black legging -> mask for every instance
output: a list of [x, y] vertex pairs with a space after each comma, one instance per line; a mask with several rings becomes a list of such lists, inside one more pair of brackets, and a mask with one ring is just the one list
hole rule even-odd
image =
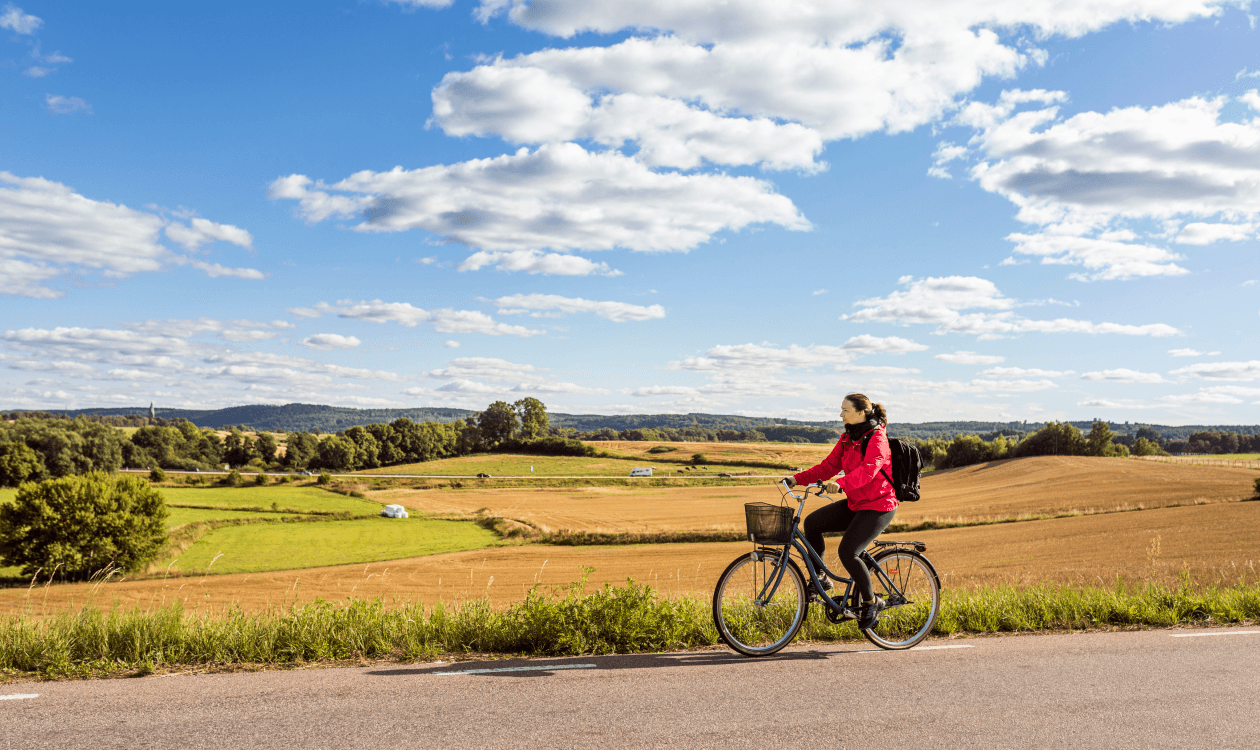
[[844, 531], [838, 551], [840, 561], [855, 582], [863, 601], [870, 601], [875, 597], [866, 564], [859, 561], [858, 555], [885, 530], [895, 516], [896, 510], [884, 511], [865, 510], [857, 511], [850, 510], [846, 501], [837, 501], [810, 513], [804, 521], [804, 536], [821, 558], [825, 550], [824, 532]]

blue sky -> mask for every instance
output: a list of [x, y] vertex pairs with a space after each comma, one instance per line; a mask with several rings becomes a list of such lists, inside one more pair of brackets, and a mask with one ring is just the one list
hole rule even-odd
[[834, 420], [844, 393], [861, 390], [887, 406], [893, 421], [1104, 419], [1172, 424], [1260, 422], [1260, 39], [1250, 3], [1200, 0], [998, 3], [975, 0], [781, 4], [767, 0], [599, 2], [571, 0], [333, 1], [290, 3], [12, 3], [0, 10], [0, 409], [148, 405], [205, 408], [251, 403], [482, 407], [493, 400], [539, 397], [554, 411], [578, 413], [712, 412]]

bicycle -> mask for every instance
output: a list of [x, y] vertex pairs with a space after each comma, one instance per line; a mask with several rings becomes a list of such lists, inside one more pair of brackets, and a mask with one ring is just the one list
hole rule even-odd
[[[835, 625], [858, 617], [858, 594], [854, 580], [834, 574], [807, 542], [798, 526], [807, 496], [813, 487], [818, 497], [827, 498], [823, 483], [808, 485], [797, 496], [782, 480], [781, 499], [800, 500], [795, 510], [785, 504], [746, 503], [749, 539], [758, 547], [733, 561], [719, 577], [713, 596], [713, 616], [720, 638], [735, 650], [750, 657], [765, 656], [778, 652], [795, 638], [805, 621], [810, 605], [816, 601], [825, 606], [827, 619]], [[876, 595], [887, 603], [873, 628], [862, 630], [864, 636], [879, 648], [898, 650], [911, 648], [929, 635], [941, 607], [939, 575], [924, 553], [927, 545], [920, 541], [876, 541], [858, 557], [868, 565]], [[833, 599], [819, 584], [819, 568], [837, 585], [845, 584], [844, 594]], [[791, 552], [796, 551], [809, 573], [808, 584]]]

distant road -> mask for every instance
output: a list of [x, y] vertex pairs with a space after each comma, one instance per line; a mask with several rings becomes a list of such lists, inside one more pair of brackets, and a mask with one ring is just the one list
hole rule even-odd
[[910, 652], [881, 652], [860, 644], [792, 648], [775, 657], [752, 661], [722, 650], [670, 654], [380, 666], [356, 668], [0, 685], [0, 748], [372, 748], [756, 748], [979, 748], [1236, 749], [1260, 747], [1260, 712], [1255, 675], [1260, 674], [1260, 627], [937, 640]]
[[[565, 479], [636, 479], [640, 480], [669, 479], [723, 478], [716, 474], [693, 473], [675, 476], [662, 475], [650, 477], [632, 477], [620, 475], [545, 475], [537, 474], [515, 475], [492, 475], [490, 479], [525, 479], [542, 480]], [[453, 479], [478, 479], [477, 475], [438, 475], [367, 473], [331, 473], [330, 477], [351, 478], [418, 478]], [[230, 474], [230, 471], [203, 471], [197, 472], [178, 470], [164, 470], [166, 474], [189, 474], [213, 476]], [[792, 473], [786, 470], [782, 473], [770, 475], [743, 475], [728, 477], [732, 479], [778, 479]], [[267, 476], [295, 476], [297, 472], [261, 472]], [[150, 469], [120, 469], [124, 472], [148, 474]], [[260, 472], [238, 472], [242, 477], [255, 476]]]

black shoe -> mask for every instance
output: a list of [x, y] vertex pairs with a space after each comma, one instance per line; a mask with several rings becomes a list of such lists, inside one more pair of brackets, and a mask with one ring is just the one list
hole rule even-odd
[[873, 601], [862, 606], [858, 624], [860, 629], [869, 629], [875, 627], [879, 614], [885, 608], [886, 604], [881, 598], [876, 597]]
[[833, 585], [829, 578], [825, 576], [818, 576], [818, 588], [823, 591], [829, 591], [833, 589]]

